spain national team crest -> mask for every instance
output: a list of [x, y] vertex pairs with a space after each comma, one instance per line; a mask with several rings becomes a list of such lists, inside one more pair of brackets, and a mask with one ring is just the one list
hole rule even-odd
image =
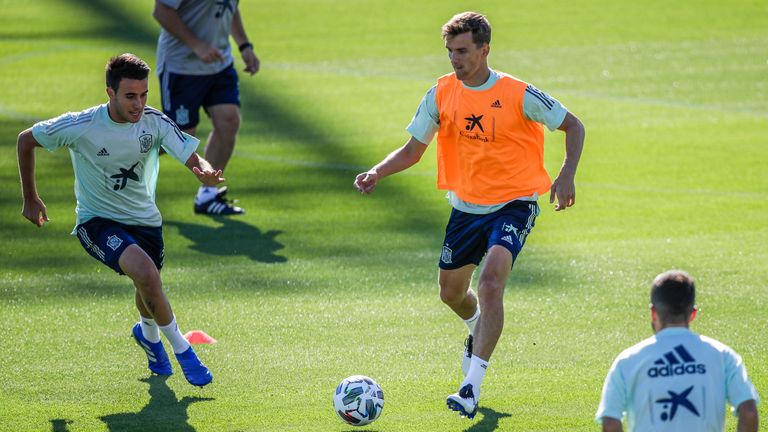
[[445, 246], [443, 246], [441, 256], [441, 260], [443, 263], [450, 264], [452, 263], [452, 251], [449, 247]]
[[107, 244], [113, 251], [116, 250], [122, 244], [123, 240], [118, 237], [119, 236], [113, 235], [109, 237], [108, 236]]
[[140, 151], [142, 153], [146, 153], [151, 149], [153, 144], [153, 140], [152, 135], [148, 134], [144, 134], [139, 137]]
[[185, 105], [181, 105], [175, 112], [175, 121], [177, 125], [185, 126], [186, 125], [190, 122], [189, 117], [189, 111], [183, 106]]

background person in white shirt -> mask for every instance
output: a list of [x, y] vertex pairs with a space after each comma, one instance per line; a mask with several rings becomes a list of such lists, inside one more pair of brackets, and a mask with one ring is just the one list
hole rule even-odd
[[622, 352], [614, 361], [603, 386], [601, 402], [595, 417], [604, 432], [619, 432], [623, 431], [621, 420], [626, 413], [627, 431], [695, 431], [699, 432], [724, 431], [726, 400], [732, 407], [733, 413], [738, 416], [738, 432], [758, 431], [757, 392], [749, 379], [741, 357], [729, 347], [713, 339], [696, 334], [687, 328], [696, 315], [694, 278], [682, 271], [672, 270], [656, 276], [651, 291], [651, 320], [655, 335]]

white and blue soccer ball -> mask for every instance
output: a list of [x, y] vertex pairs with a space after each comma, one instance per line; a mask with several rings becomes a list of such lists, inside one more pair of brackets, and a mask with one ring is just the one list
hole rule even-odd
[[384, 396], [383, 391], [379, 385], [372, 379], [366, 376], [358, 375], [354, 375], [343, 380], [337, 387], [333, 398], [335, 411], [342, 420], [347, 423], [354, 426], [360, 426], [369, 424], [376, 420], [381, 414], [384, 404]]

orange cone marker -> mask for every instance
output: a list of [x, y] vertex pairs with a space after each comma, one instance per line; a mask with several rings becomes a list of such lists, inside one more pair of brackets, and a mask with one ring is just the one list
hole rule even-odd
[[184, 334], [185, 339], [191, 344], [214, 344], [218, 342], [203, 331], [199, 330], [193, 330]]

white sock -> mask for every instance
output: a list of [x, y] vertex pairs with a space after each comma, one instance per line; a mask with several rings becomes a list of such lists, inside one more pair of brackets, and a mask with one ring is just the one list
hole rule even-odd
[[472, 357], [470, 367], [467, 375], [459, 388], [463, 388], [467, 384], [472, 384], [475, 401], [478, 401], [480, 396], [480, 388], [489, 364], [488, 362], [473, 354]]
[[158, 326], [154, 320], [154, 319], [141, 316], [139, 320], [143, 337], [147, 340], [152, 343], [156, 343], [160, 341], [160, 334]]
[[476, 310], [474, 314], [471, 318], [462, 321], [467, 325], [469, 332], [470, 335], [474, 335], [475, 328], [477, 323], [480, 316], [480, 310], [479, 306], [476, 306]]
[[183, 336], [179, 330], [177, 325], [175, 315], [172, 321], [168, 325], [164, 326], [160, 326], [160, 330], [172, 346], [173, 350], [175, 354], [180, 354], [187, 350], [191, 346], [188, 342]]
[[218, 192], [218, 189], [214, 186], [200, 186], [196, 197], [195, 202], [198, 204], [208, 201], [214, 198]]

